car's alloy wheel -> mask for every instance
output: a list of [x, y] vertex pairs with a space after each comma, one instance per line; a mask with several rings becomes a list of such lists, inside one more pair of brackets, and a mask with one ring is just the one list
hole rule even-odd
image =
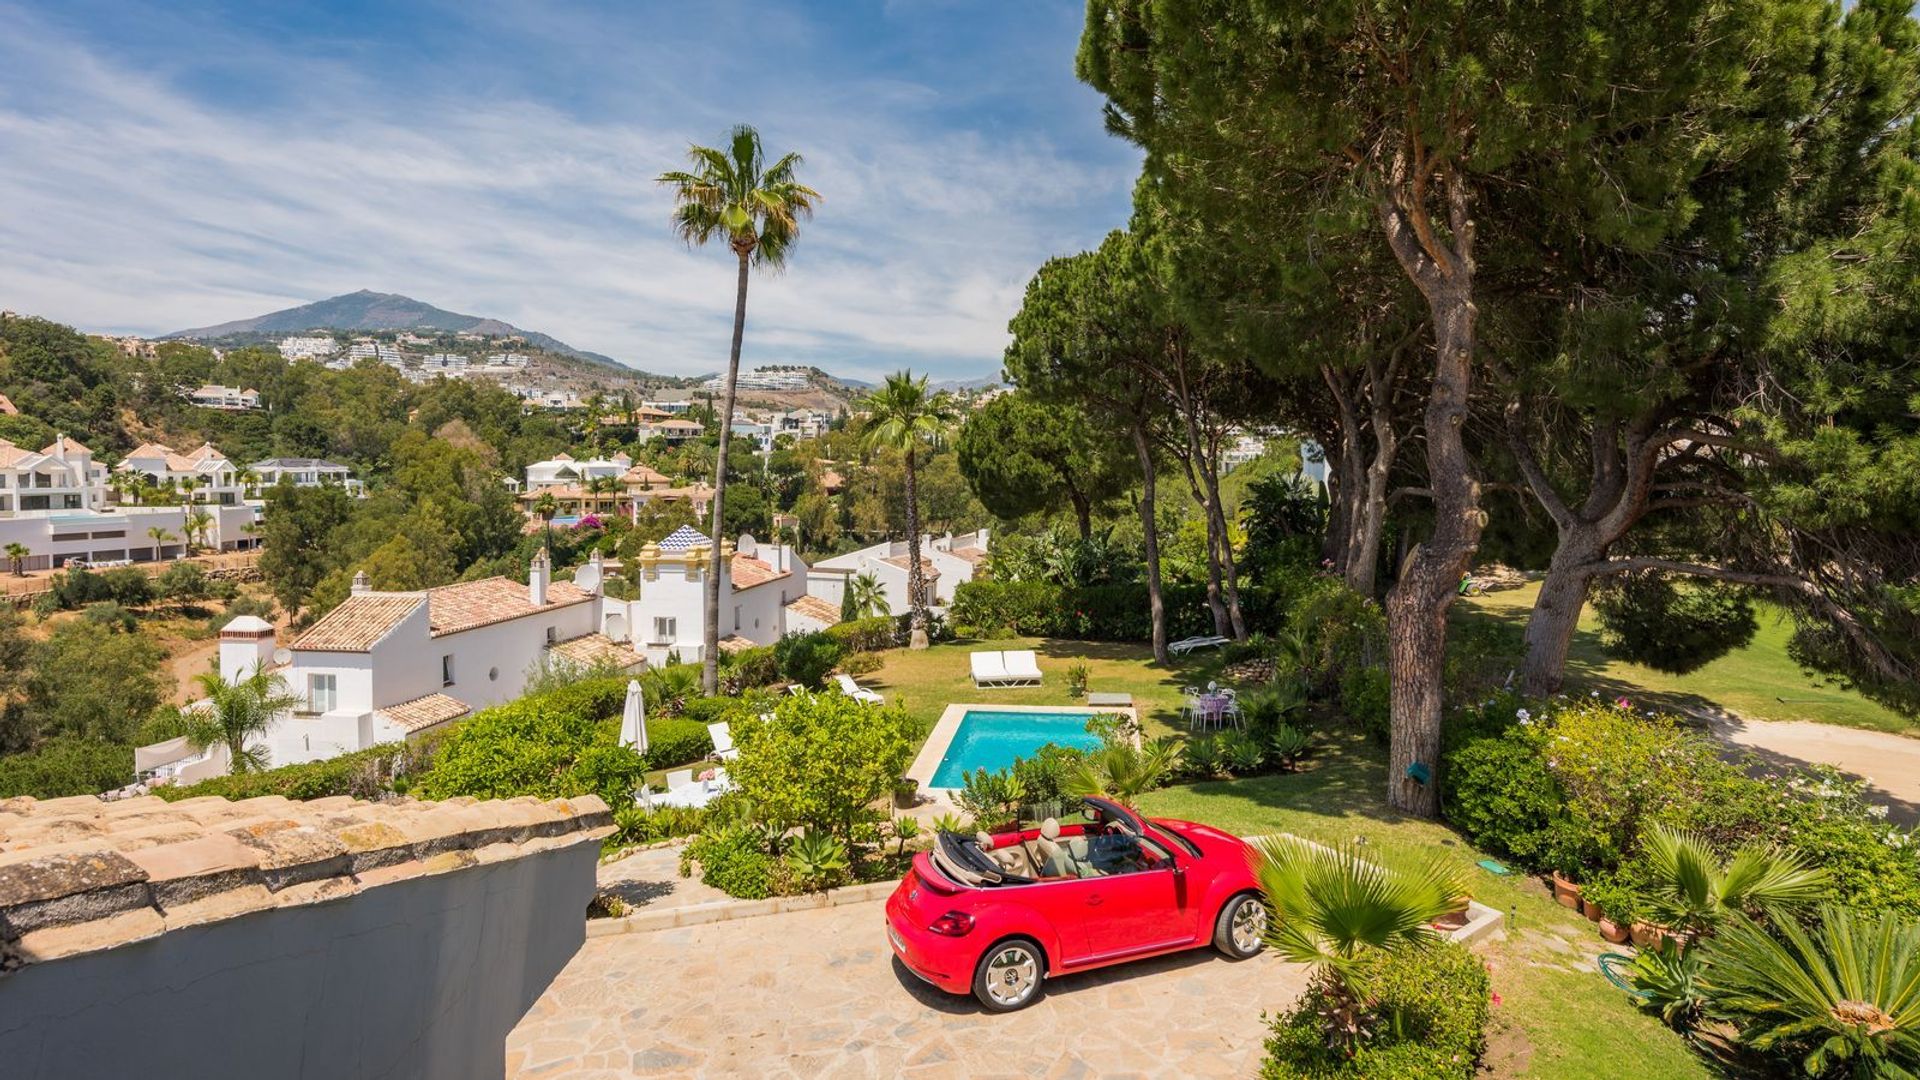
[[1257, 954], [1264, 946], [1268, 920], [1268, 909], [1258, 896], [1246, 894], [1235, 898], [1224, 907], [1217, 921], [1214, 942], [1219, 951], [1233, 959], [1245, 959]]
[[1035, 947], [1024, 941], [1009, 941], [994, 947], [981, 961], [976, 978], [975, 993], [985, 1005], [997, 1011], [1011, 1011], [1029, 1004], [1038, 991], [1043, 975], [1041, 962]]

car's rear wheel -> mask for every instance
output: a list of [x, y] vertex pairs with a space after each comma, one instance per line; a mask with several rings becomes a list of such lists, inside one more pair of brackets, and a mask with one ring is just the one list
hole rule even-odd
[[1241, 960], [1254, 956], [1264, 948], [1269, 911], [1262, 899], [1255, 893], [1242, 893], [1230, 899], [1222, 908], [1216, 920], [1213, 941], [1215, 948], [1230, 959]]
[[973, 991], [977, 999], [991, 1012], [1009, 1012], [1024, 1008], [1039, 998], [1045, 976], [1045, 959], [1039, 947], [1028, 939], [1013, 938], [994, 944], [979, 960], [973, 982]]

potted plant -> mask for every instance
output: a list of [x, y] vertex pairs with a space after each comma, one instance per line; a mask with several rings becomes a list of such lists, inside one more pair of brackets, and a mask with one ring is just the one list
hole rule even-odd
[[910, 778], [900, 778], [895, 783], [893, 791], [893, 799], [895, 807], [901, 809], [910, 809], [918, 804], [918, 781]]
[[1581, 910], [1581, 886], [1570, 879], [1558, 868], [1551, 872], [1550, 879], [1554, 898], [1556, 902], [1577, 912]]
[[1072, 698], [1080, 698], [1086, 695], [1090, 674], [1088, 666], [1083, 663], [1076, 663], [1067, 669], [1066, 678], [1068, 693]]
[[1464, 892], [1452, 898], [1452, 907], [1433, 921], [1433, 928], [1444, 933], [1449, 933], [1464, 927], [1469, 920], [1469, 908], [1471, 897]]
[[1583, 886], [1582, 899], [1586, 914], [1595, 922], [1600, 933], [1609, 942], [1619, 944], [1629, 940], [1631, 923], [1638, 910], [1634, 895], [1618, 878], [1610, 875], [1602, 875]]

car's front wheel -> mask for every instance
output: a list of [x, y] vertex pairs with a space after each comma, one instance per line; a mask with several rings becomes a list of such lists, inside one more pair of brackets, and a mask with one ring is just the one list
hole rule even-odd
[[997, 943], [982, 956], [977, 966], [973, 982], [973, 994], [989, 1011], [1010, 1012], [1026, 1007], [1039, 998], [1045, 974], [1044, 957], [1037, 945], [1028, 940], [1015, 938]]
[[1213, 942], [1216, 949], [1230, 959], [1241, 960], [1254, 956], [1264, 948], [1268, 917], [1267, 906], [1257, 894], [1243, 893], [1232, 898], [1222, 908], [1216, 920]]

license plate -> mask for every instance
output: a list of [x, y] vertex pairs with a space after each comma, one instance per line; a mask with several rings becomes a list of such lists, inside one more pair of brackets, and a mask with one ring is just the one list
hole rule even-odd
[[903, 940], [895, 929], [890, 924], [887, 929], [888, 936], [892, 945], [896, 950], [904, 955], [906, 951], [905, 945]]

